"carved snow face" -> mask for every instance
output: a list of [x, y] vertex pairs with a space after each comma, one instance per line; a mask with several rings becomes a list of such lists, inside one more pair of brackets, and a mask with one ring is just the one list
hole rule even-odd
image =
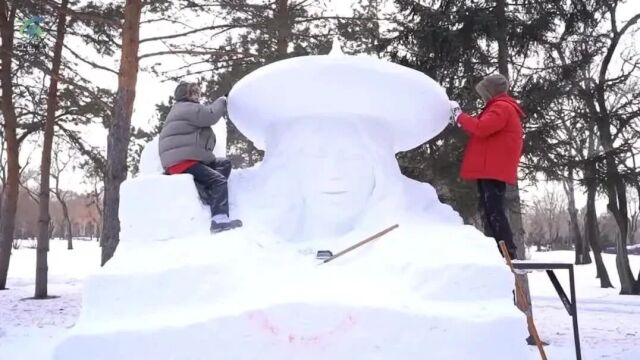
[[297, 161], [298, 167], [296, 174], [308, 216], [325, 218], [332, 222], [343, 222], [352, 220], [364, 211], [375, 187], [375, 175], [371, 156], [366, 151], [355, 128], [347, 126], [338, 129], [328, 124], [323, 124], [313, 130], [312, 136], [306, 137], [304, 146]]

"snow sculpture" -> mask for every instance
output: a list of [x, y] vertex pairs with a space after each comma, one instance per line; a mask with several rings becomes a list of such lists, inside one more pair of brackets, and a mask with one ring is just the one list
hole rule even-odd
[[[237, 83], [230, 95], [229, 113], [237, 128], [265, 152], [264, 163], [249, 176], [240, 176], [232, 190], [235, 203], [252, 203], [252, 207], [242, 207], [237, 215], [248, 224], [254, 224], [276, 233], [279, 237], [297, 241], [343, 234], [360, 225], [367, 228], [385, 218], [388, 222], [418, 211], [425, 213], [423, 221], [434, 220], [461, 223], [460, 218], [448, 206], [441, 204], [431, 186], [414, 182], [401, 174], [394, 154], [420, 145], [439, 133], [448, 123], [449, 111], [448, 98], [442, 88], [430, 78], [420, 72], [365, 56], [354, 57], [341, 55], [338, 44], [334, 44], [334, 49], [329, 56], [313, 56], [294, 58], [259, 69]], [[264, 91], [268, 87], [278, 91]]]
[[[163, 209], [136, 210], [137, 198], [163, 189], [140, 186], [136, 191], [122, 192], [121, 214], [135, 218], [127, 232], [132, 239], [122, 241], [115, 257], [86, 284], [82, 317], [56, 350], [54, 360], [171, 359], [266, 359], [359, 359], [530, 359], [526, 344], [526, 319], [512, 304], [513, 279], [497, 252], [492, 241], [462, 222], [451, 208], [440, 203], [432, 187], [402, 177], [393, 153], [414, 147], [438, 134], [446, 125], [448, 114], [447, 96], [439, 86], [423, 74], [373, 58], [346, 56], [335, 50], [333, 55], [296, 58], [271, 64], [247, 76], [230, 92], [229, 113], [236, 126], [267, 153], [260, 166], [234, 173], [230, 179], [231, 211], [246, 222], [245, 228], [220, 234], [184, 236], [161, 242], [140, 242], [132, 237], [145, 237], [138, 229], [161, 225], [147, 213]], [[317, 249], [341, 250], [397, 221], [400, 228], [342, 258], [320, 266], [314, 258]]]

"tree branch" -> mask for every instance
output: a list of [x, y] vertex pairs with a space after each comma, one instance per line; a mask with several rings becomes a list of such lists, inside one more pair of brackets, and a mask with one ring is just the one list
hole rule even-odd
[[141, 60], [147, 58], [166, 55], [177, 55], [181, 54], [192, 55], [246, 55], [242, 53], [232, 52], [227, 52], [215, 50], [209, 51], [202, 51], [183, 49], [178, 50], [172, 50], [162, 51], [151, 53], [141, 55], [138, 59]]
[[[631, 18], [623, 27], [620, 31], [614, 31], [613, 33], [614, 35], [608, 48], [604, 58], [601, 65], [599, 75], [599, 85], [603, 87], [606, 81], [606, 76], [610, 63], [619, 43], [621, 38], [629, 28], [636, 24], [640, 19], [640, 12]], [[612, 16], [612, 20], [616, 18]]]
[[227, 24], [222, 25], [214, 25], [195, 29], [180, 33], [169, 35], [165, 35], [154, 37], [142, 39], [141, 38], [140, 43], [164, 40], [173, 39], [190, 35], [195, 33], [202, 32], [210, 30], [223, 29], [248, 28], [252, 28], [256, 26], [255, 24], [237, 25]]
[[63, 45], [65, 49], [69, 51], [74, 57], [83, 62], [95, 68], [110, 72], [118, 76], [118, 72], [114, 70], [85, 59], [78, 54], [69, 47], [67, 45]]
[[[96, 15], [84, 13], [79, 12], [70, 8], [63, 11], [67, 16], [74, 18], [86, 20], [90, 20], [114, 26], [114, 27], [121, 28], [123, 23], [118, 20], [109, 19]], [[53, 8], [57, 12], [61, 12], [61, 6], [57, 2], [50, 0], [37, 0], [40, 2], [44, 2]]]

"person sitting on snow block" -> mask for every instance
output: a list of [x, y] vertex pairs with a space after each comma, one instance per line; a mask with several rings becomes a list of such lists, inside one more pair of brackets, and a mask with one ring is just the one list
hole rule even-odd
[[187, 173], [193, 176], [203, 202], [210, 207], [212, 216], [210, 232], [218, 232], [235, 228], [242, 226], [242, 222], [238, 220], [229, 219], [228, 188], [227, 182], [231, 171], [231, 164], [229, 160], [214, 157], [213, 151], [216, 141], [215, 135], [211, 127], [226, 113], [227, 102], [226, 97], [220, 97], [211, 104], [207, 106], [200, 104], [200, 90], [198, 85], [194, 83], [181, 82], [177, 87], [174, 94], [175, 102], [168, 114], [159, 137], [159, 150], [161, 163], [168, 175]]
[[498, 242], [504, 240], [511, 258], [516, 259], [516, 246], [513, 240], [513, 236], [505, 210], [504, 201], [506, 190], [506, 184], [516, 185], [518, 168], [523, 146], [523, 130], [521, 122], [524, 113], [516, 100], [508, 95], [509, 82], [503, 75], [498, 74], [488, 76], [476, 85], [476, 90], [486, 105], [480, 114], [476, 118], [462, 112], [458, 103], [451, 101], [452, 117], [452, 122], [456, 122], [470, 137], [465, 152], [461, 170], [461, 178], [467, 180], [477, 180], [480, 205], [486, 235], [494, 238]]

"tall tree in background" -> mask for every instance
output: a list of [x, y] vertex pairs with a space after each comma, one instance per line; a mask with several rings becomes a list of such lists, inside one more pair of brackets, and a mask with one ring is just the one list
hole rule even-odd
[[[496, 26], [495, 36], [498, 47], [498, 67], [499, 73], [506, 77], [507, 79], [511, 79], [509, 69], [509, 48], [507, 36], [508, 30], [507, 26], [508, 22], [506, 15], [506, 4], [505, 0], [496, 0], [495, 5], [495, 15], [497, 27]], [[510, 222], [514, 237], [514, 242], [518, 248], [518, 258], [525, 259], [524, 230], [522, 220], [522, 213], [519, 187], [517, 184], [514, 186], [509, 186], [508, 192], [506, 198], [510, 204], [509, 208]], [[526, 276], [524, 276], [522, 281], [526, 281]], [[528, 280], [527, 283], [527, 294], [528, 292]]]
[[[549, 180], [561, 182], [569, 199], [568, 208], [576, 255], [576, 264], [590, 263], [589, 247], [593, 250], [597, 271], [602, 287], [612, 287], [605, 265], [602, 259], [597, 215], [595, 206], [599, 185], [600, 172], [596, 152], [599, 146], [594, 122], [576, 88], [587, 80], [592, 65], [597, 59], [597, 53], [585, 52], [584, 40], [591, 43], [593, 39], [590, 34], [600, 26], [596, 15], [598, 3], [571, 2], [560, 7], [560, 27], [557, 35], [544, 39], [542, 49], [545, 54], [539, 62], [528, 67], [537, 74], [523, 89], [522, 94], [528, 99], [530, 126], [527, 134], [529, 153], [528, 170], [545, 175]], [[587, 202], [584, 221], [584, 236], [580, 233], [573, 194], [576, 185], [584, 187], [587, 193]]]
[[[430, 1], [425, 4], [404, 0], [395, 0], [398, 11], [394, 19], [396, 34], [392, 34], [388, 49], [388, 56], [395, 62], [423, 72], [444, 86], [450, 98], [458, 99], [467, 111], [478, 107], [479, 103], [472, 87], [488, 70], [493, 63], [489, 51], [479, 45], [487, 38], [491, 24], [487, 19], [492, 19], [491, 14], [483, 7], [477, 4], [469, 5], [463, 1]], [[465, 137], [463, 133], [451, 128], [447, 128], [435, 138], [413, 150], [398, 154], [398, 159], [403, 173], [411, 178], [432, 184], [438, 191], [441, 200], [453, 206], [466, 221], [477, 221], [476, 187], [469, 183], [460, 183], [457, 164], [461, 163]]]
[[588, 217], [593, 218], [596, 186], [595, 181], [599, 165], [604, 169], [598, 182], [603, 186], [608, 200], [607, 208], [616, 221], [620, 235], [617, 239], [617, 249], [616, 264], [621, 285], [621, 294], [640, 294], [639, 280], [635, 279], [629, 264], [627, 245], [629, 225], [626, 177], [637, 178], [637, 172], [627, 173], [625, 165], [633, 145], [629, 144], [622, 136], [640, 115], [640, 110], [635, 100], [640, 94], [626, 95], [629, 100], [615, 101], [616, 96], [621, 92], [629, 92], [628, 85], [634, 75], [638, 75], [638, 68], [640, 61], [638, 54], [629, 54], [628, 58], [623, 57], [623, 63], [615, 69], [614, 55], [620, 53], [619, 47], [622, 39], [640, 20], [640, 14], [634, 15], [622, 25], [617, 22], [617, 8], [621, 1], [608, 1], [591, 4], [591, 12], [597, 15], [590, 25], [572, 39], [573, 46], [556, 45], [554, 55], [565, 65], [570, 63], [565, 58], [580, 58], [592, 60], [582, 68], [579, 76], [570, 83], [586, 111], [585, 123], [597, 134], [597, 139], [602, 151], [593, 146], [594, 139], [589, 139], [589, 148], [590, 156], [586, 163], [585, 177], [588, 194]]
[[[587, 194], [587, 200], [585, 218], [585, 237], [593, 252], [596, 263], [596, 276], [600, 281], [602, 288], [608, 288], [613, 287], [601, 255], [602, 251], [599, 226], [596, 208], [596, 199], [598, 188], [596, 176], [596, 166], [594, 160], [587, 160], [586, 164], [585, 179]], [[595, 152], [595, 132], [593, 124], [591, 122], [589, 133], [588, 156], [592, 157]]]
[[11, 247], [14, 239], [15, 221], [18, 205], [21, 169], [19, 164], [20, 158], [20, 145], [29, 135], [41, 129], [42, 95], [45, 87], [26, 80], [33, 66], [37, 66], [44, 63], [42, 59], [45, 50], [38, 46], [39, 39], [32, 43], [24, 37], [16, 39], [17, 29], [16, 19], [27, 15], [33, 11], [38, 11], [37, 6], [27, 2], [20, 2], [1, 0], [0, 5], [0, 36], [2, 41], [0, 45], [0, 84], [2, 91], [0, 107], [2, 111], [2, 135], [6, 164], [3, 164], [3, 182], [0, 221], [0, 290], [5, 289], [6, 285], [11, 253]]
[[119, 240], [120, 224], [118, 219], [119, 197], [120, 184], [127, 178], [127, 157], [133, 108], [138, 71], [138, 63], [139, 35], [142, 0], [127, 0], [124, 10], [124, 22], [122, 28], [122, 44], [118, 85], [112, 120], [109, 128], [105, 182], [103, 223], [101, 239], [102, 251], [102, 266], [114, 255]]
[[[520, 191], [518, 183], [514, 186], [508, 185], [506, 197], [507, 207], [509, 210], [509, 220], [514, 238], [513, 240], [517, 247], [517, 257], [520, 259], [526, 259], [526, 249], [524, 241], [525, 235], [522, 216], [522, 205], [520, 197]], [[510, 52], [508, 40], [508, 20], [506, 14], [507, 10], [505, 0], [496, 0], [495, 5], [495, 16], [497, 25], [495, 34], [495, 38], [498, 46], [498, 67], [499, 73], [506, 77], [511, 84], [512, 82], [509, 70], [509, 54]], [[531, 299], [527, 274], [518, 274], [520, 283], [523, 287], [524, 297], [527, 304], [531, 304]], [[527, 316], [529, 335], [527, 342], [531, 345], [535, 344], [534, 336], [535, 332], [535, 327], [532, 316]], [[549, 30], [548, 24], [542, 23], [541, 31]], [[530, 305], [525, 307], [527, 312], [531, 313], [532, 309]], [[531, 39], [521, 38], [520, 41], [527, 40], [531, 42], [536, 41], [536, 39]], [[522, 304], [519, 300], [517, 304]]]
[[[623, 36], [628, 31], [640, 21], [640, 13], [635, 15], [622, 26], [617, 23], [616, 12], [620, 1], [611, 1], [605, 5], [610, 19], [610, 31], [607, 35], [604, 55], [593, 88], [589, 87], [589, 94], [585, 94], [584, 98], [598, 129], [599, 139], [604, 151], [604, 160], [606, 168], [606, 176], [605, 185], [608, 201], [607, 209], [614, 217], [619, 228], [620, 234], [617, 245], [616, 265], [621, 284], [621, 294], [640, 294], [640, 275], [635, 279], [630, 267], [627, 249], [627, 240], [629, 225], [627, 194], [627, 188], [620, 170], [621, 165], [618, 157], [616, 157], [615, 136], [611, 132], [612, 127], [617, 125], [613, 122], [619, 122], [618, 126], [626, 126], [638, 116], [622, 116], [616, 119], [616, 114], [609, 101], [610, 87], [618, 81], [618, 76], [626, 76], [625, 72], [613, 78], [608, 77], [611, 71], [613, 57]], [[595, 94], [595, 99], [591, 96]]]
[[[457, 0], [429, 1], [425, 4], [412, 1], [396, 0], [399, 11], [398, 18], [399, 30], [394, 42], [401, 46], [391, 49], [391, 57], [396, 61], [424, 72], [443, 85], [450, 97], [459, 100], [467, 111], [477, 110], [479, 103], [473, 87], [482, 76], [498, 71], [510, 79], [512, 90], [517, 96], [530, 79], [531, 75], [524, 72], [522, 66], [546, 38], [554, 33], [554, 21], [557, 17], [552, 1], [542, 2], [525, 1], [519, 5], [518, 11], [512, 11], [503, 0], [476, 2], [471, 3]], [[461, 162], [461, 150], [464, 146], [465, 136], [452, 129], [447, 129], [440, 136], [416, 149], [399, 155], [399, 159], [404, 173], [411, 177], [434, 184], [439, 194], [469, 221], [478, 218], [475, 186], [466, 182], [457, 186], [458, 166], [450, 166]], [[524, 230], [519, 190], [516, 186], [507, 195], [510, 220], [520, 259], [525, 257]], [[528, 105], [525, 97], [520, 98], [527, 114]], [[525, 278], [526, 295], [530, 299], [527, 282]]]
[[[521, 101], [526, 113], [530, 113], [526, 98], [517, 96], [532, 75], [524, 72], [522, 65], [535, 51], [544, 38], [554, 33], [554, 10], [532, 1], [525, 1], [515, 10], [510, 8], [506, 10], [498, 8], [495, 1], [469, 2], [456, 0], [417, 2], [405, 0], [395, 0], [398, 10], [396, 18], [397, 34], [392, 37], [388, 52], [392, 60], [424, 72], [444, 86], [450, 98], [459, 100], [465, 110], [472, 112], [479, 110], [481, 104], [473, 86], [485, 75], [501, 71], [508, 74], [512, 84], [512, 90]], [[438, 137], [414, 150], [399, 155], [399, 159], [404, 173], [413, 178], [434, 184], [445, 201], [453, 205], [468, 222], [478, 217], [475, 186], [468, 183], [458, 183], [458, 167], [450, 164], [460, 164], [466, 136], [455, 129], [449, 127]], [[517, 217], [511, 220], [515, 235], [521, 247], [523, 237], [521, 222]], [[520, 214], [519, 201], [514, 200], [514, 214]], [[531, 180], [535, 180], [534, 174], [529, 174]], [[504, 15], [505, 19], [498, 19], [500, 14]]]
[[37, 243], [36, 278], [34, 297], [38, 299], [48, 298], [48, 280], [47, 282], [48, 269], [47, 254], [49, 250], [49, 239], [50, 237], [49, 226], [51, 220], [49, 211], [50, 199], [50, 179], [52, 148], [54, 133], [54, 128], [56, 112], [58, 104], [58, 85], [60, 70], [62, 59], [62, 51], [66, 29], [66, 13], [68, 4], [68, 0], [62, 0], [60, 9], [58, 11], [56, 33], [53, 57], [50, 75], [50, 83], [47, 98], [47, 108], [45, 120], [40, 171], [39, 216], [39, 229]]
[[0, 80], [2, 91], [2, 101], [1, 105], [4, 124], [4, 140], [6, 145], [7, 159], [6, 181], [3, 190], [2, 212], [0, 218], [0, 290], [6, 289], [7, 277], [13, 240], [19, 188], [19, 152], [17, 134], [17, 119], [14, 105], [13, 92], [13, 68], [12, 64], [14, 53], [14, 30], [18, 3], [0, 0], [0, 36], [2, 40], [0, 47]]
[[391, 16], [389, 13], [389, 0], [356, 0], [352, 6], [353, 16], [350, 18], [341, 18], [337, 19], [337, 28], [341, 38], [347, 40], [343, 47], [346, 52], [350, 52], [356, 54], [368, 54], [382, 56], [386, 49], [388, 38], [385, 29], [391, 26]]

